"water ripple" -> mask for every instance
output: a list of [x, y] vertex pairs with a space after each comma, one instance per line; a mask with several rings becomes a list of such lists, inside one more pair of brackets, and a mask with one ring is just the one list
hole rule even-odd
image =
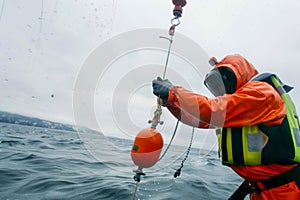
[[[80, 200], [85, 199], [94, 200], [121, 200], [132, 199], [135, 186], [133, 169], [136, 169], [131, 160], [129, 154], [132, 141], [113, 138], [108, 139], [115, 144], [101, 148], [102, 141], [97, 141], [99, 145], [97, 160], [95, 155], [91, 155], [88, 147], [82, 142], [77, 134], [71, 132], [14, 125], [0, 123], [1, 127], [0, 138], [0, 199], [18, 200]], [[199, 157], [196, 151], [192, 151], [182, 170], [181, 176], [175, 179], [172, 175], [181, 162], [177, 155], [182, 155], [182, 151], [176, 152], [176, 148], [172, 148], [174, 152], [153, 169], [145, 169], [146, 174], [139, 185], [137, 192], [138, 200], [176, 200], [187, 199], [216, 200], [227, 199], [241, 181], [234, 173], [220, 164], [216, 154]]]

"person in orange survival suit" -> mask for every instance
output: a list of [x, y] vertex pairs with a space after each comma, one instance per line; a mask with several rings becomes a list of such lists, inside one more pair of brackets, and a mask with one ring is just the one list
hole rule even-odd
[[184, 123], [199, 128], [215, 128], [218, 137], [219, 151], [223, 164], [230, 167], [245, 180], [237, 190], [229, 199], [243, 199], [250, 193], [250, 200], [275, 199], [300, 199], [300, 190], [298, 186], [300, 181], [300, 144], [299, 123], [295, 107], [287, 92], [293, 88], [283, 84], [276, 75], [267, 73], [259, 74], [253, 65], [240, 55], [228, 55], [219, 62], [214, 59], [209, 60], [215, 67], [206, 75], [204, 83], [216, 98], [209, 98], [200, 94], [196, 94], [179, 86], [173, 86], [170, 81], [159, 78], [152, 81], [153, 93], [162, 99], [163, 105], [177, 118]]

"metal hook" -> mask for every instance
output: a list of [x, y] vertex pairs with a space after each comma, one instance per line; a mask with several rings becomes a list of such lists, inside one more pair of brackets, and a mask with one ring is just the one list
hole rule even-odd
[[[175, 26], [178, 26], [180, 23], [179, 17], [175, 17], [171, 20], [171, 24]], [[177, 21], [176, 23], [174, 22]]]

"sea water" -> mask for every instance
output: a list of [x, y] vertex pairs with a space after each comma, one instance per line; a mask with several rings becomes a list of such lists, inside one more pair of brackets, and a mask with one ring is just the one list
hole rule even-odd
[[[99, 148], [94, 151], [76, 131], [68, 131], [33, 127], [14, 124], [0, 123], [0, 199], [11, 200], [57, 199], [118, 200], [133, 199], [136, 184], [133, 178], [133, 170], [137, 168], [130, 160], [131, 140], [101, 136], [92, 140]], [[144, 169], [146, 174], [138, 185], [136, 199], [143, 200], [178, 200], [182, 199], [189, 200], [220, 200], [227, 199], [234, 191], [242, 181], [230, 168], [221, 165], [217, 152], [211, 151], [206, 152], [199, 149], [192, 148], [179, 177], [175, 178], [172, 176], [185, 156], [186, 147], [178, 147], [171, 148], [166, 156], [154, 168]], [[87, 138], [94, 138], [95, 132], [84, 131]]]

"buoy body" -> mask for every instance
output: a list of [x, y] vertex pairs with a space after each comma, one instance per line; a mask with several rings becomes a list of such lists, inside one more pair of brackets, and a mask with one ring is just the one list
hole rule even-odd
[[152, 128], [146, 128], [144, 129], [138, 133], [134, 141], [131, 152], [131, 157], [135, 165], [136, 165], [141, 168], [147, 168], [151, 167], [156, 164], [156, 163], [159, 159], [161, 151], [163, 147], [163, 139], [161, 135], [156, 129]]

